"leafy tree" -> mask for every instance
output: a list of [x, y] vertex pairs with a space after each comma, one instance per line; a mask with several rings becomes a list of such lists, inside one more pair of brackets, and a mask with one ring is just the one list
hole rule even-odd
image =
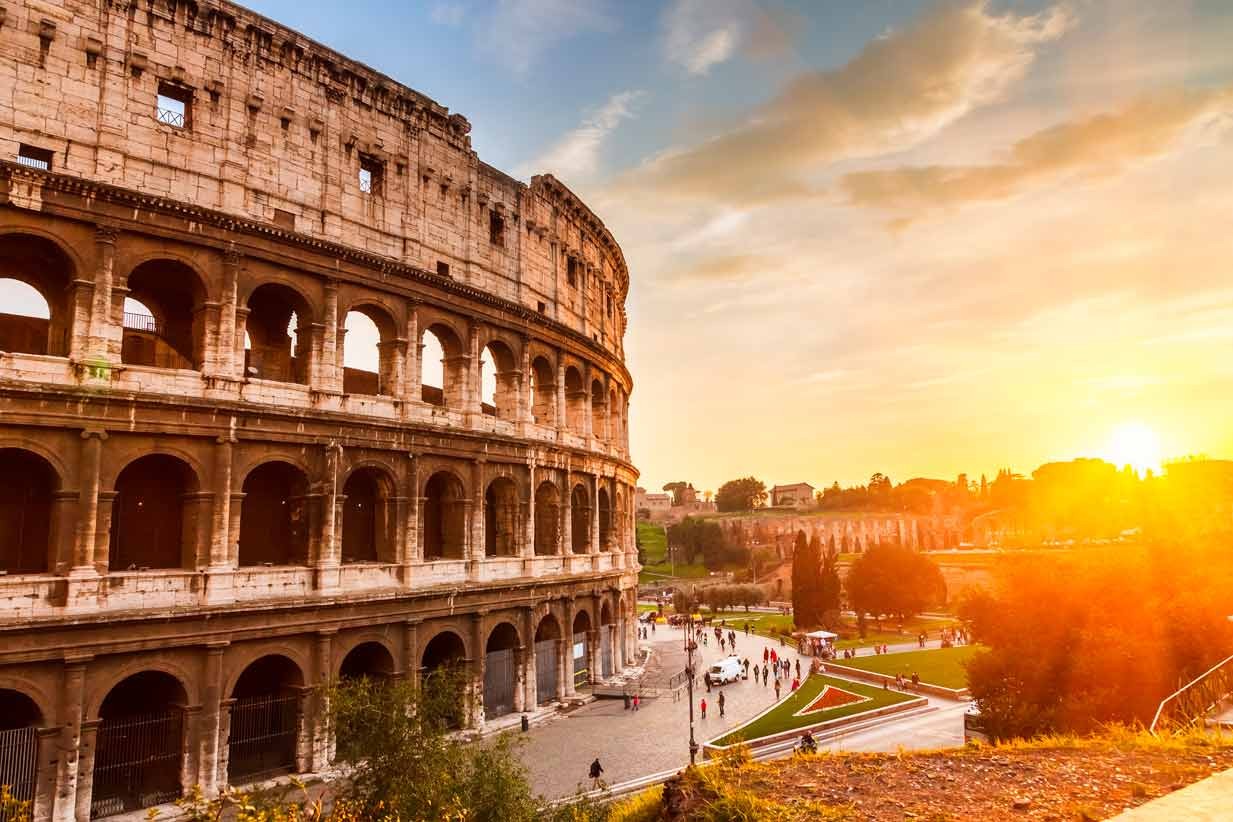
[[667, 533], [669, 544], [680, 550], [680, 555], [686, 563], [693, 564], [700, 557], [704, 566], [711, 570], [719, 570], [725, 565], [735, 563], [744, 564], [746, 560], [745, 547], [731, 543], [720, 525], [715, 521], [691, 517], [687, 517], [680, 522], [669, 527]]
[[850, 569], [847, 580], [849, 603], [855, 611], [876, 616], [892, 615], [905, 619], [932, 605], [944, 603], [946, 592], [945, 583], [938, 567], [930, 558], [905, 546], [885, 544], [874, 546], [857, 558]]
[[692, 484], [680, 481], [666, 483], [661, 490], [671, 493], [673, 498], [673, 506], [681, 506], [684, 502], [683, 496], [686, 489], [692, 489]]
[[792, 594], [794, 621], [798, 628], [812, 628], [821, 623], [820, 599], [821, 591], [819, 544], [816, 536], [810, 541], [802, 530], [796, 536], [792, 567]]
[[823, 626], [829, 629], [838, 624], [841, 611], [842, 599], [842, 587], [838, 569], [838, 553], [834, 545], [829, 545], [823, 554], [822, 565], [820, 571], [818, 603], [819, 617]]
[[698, 603], [695, 597], [684, 589], [679, 588], [673, 591], [672, 600], [674, 611], [679, 614], [688, 614], [693, 612]]
[[766, 503], [767, 495], [765, 484], [761, 481], [751, 476], [726, 482], [721, 486], [716, 494], [715, 499], [718, 510], [722, 512], [730, 512], [747, 511], [761, 507]]

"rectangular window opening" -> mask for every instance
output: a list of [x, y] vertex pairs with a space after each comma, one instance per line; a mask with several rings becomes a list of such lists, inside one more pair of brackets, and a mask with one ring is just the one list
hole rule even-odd
[[191, 105], [192, 95], [190, 90], [167, 82], [159, 82], [156, 106], [156, 117], [159, 122], [176, 128], [186, 129], [190, 127]]
[[275, 208], [274, 211], [273, 221], [275, 225], [287, 230], [294, 231], [296, 216], [293, 212]]
[[546, 304], [542, 301], [538, 301], [538, 312], [542, 314], [546, 313]]
[[45, 171], [50, 171], [53, 157], [53, 151], [25, 144], [20, 144], [17, 159], [20, 164]]
[[444, 277], [450, 277], [450, 267], [448, 263], [443, 261], [438, 261], [436, 266], [437, 274]]
[[375, 158], [361, 154], [360, 159], [359, 181], [361, 192], [380, 196], [382, 194], [383, 164]]
[[567, 263], [567, 281], [570, 286], [577, 287], [577, 260], [570, 256]]
[[489, 233], [490, 243], [495, 246], [500, 247], [504, 247], [505, 220], [494, 211], [490, 212]]

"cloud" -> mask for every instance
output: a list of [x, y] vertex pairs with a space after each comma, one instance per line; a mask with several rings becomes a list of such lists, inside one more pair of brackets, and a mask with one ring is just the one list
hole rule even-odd
[[[811, 193], [809, 178], [830, 163], [843, 159], [870, 156], [910, 146], [936, 133], [974, 108], [996, 101], [1027, 71], [1040, 45], [1060, 37], [1072, 19], [1060, 6], [1029, 16], [991, 14], [984, 0], [947, 0], [912, 22], [908, 28], [891, 32], [871, 42], [847, 64], [834, 70], [816, 70], [797, 75], [772, 99], [748, 115], [746, 124], [698, 145], [665, 153], [627, 177], [627, 188], [661, 196], [749, 203]], [[697, 48], [683, 51], [682, 65], [702, 61]]]
[[598, 170], [601, 149], [606, 138], [618, 127], [621, 122], [634, 116], [636, 104], [646, 93], [640, 90], [629, 90], [614, 94], [599, 108], [588, 115], [578, 127], [568, 133], [542, 155], [519, 170], [524, 176], [540, 172], [550, 172], [567, 181], [589, 178]]
[[480, 26], [477, 35], [478, 45], [516, 73], [525, 74], [544, 51], [565, 40], [585, 32], [613, 30], [615, 23], [603, 0], [500, 0], [491, 14]]
[[663, 17], [663, 48], [666, 59], [683, 67], [690, 75], [706, 75], [712, 67], [727, 61], [736, 51], [744, 29], [744, 4], [737, 0], [675, 0], [666, 10]]
[[440, 1], [433, 3], [430, 12], [430, 18], [434, 23], [447, 26], [457, 26], [461, 24], [465, 13], [465, 8], [461, 3]]
[[685, 264], [672, 269], [671, 278], [684, 281], [733, 282], [751, 279], [776, 267], [781, 261], [769, 258], [765, 255], [749, 254], [732, 254], [734, 255], [715, 256]]
[[1046, 184], [1070, 175], [1104, 177], [1119, 173], [1133, 164], [1168, 153], [1191, 127], [1213, 118], [1233, 116], [1233, 87], [1197, 91], [1174, 90], [1141, 98], [1117, 112], [1101, 114], [1047, 128], [1015, 143], [1003, 162], [986, 165], [954, 165], [908, 166], [887, 170], [861, 171], [845, 175], [840, 183], [851, 204], [910, 212], [916, 217], [932, 209], [951, 208], [970, 202], [1007, 199], [1034, 186]]

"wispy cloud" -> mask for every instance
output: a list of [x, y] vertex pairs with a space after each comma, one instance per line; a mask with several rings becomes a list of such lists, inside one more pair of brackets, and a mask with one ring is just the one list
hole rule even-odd
[[500, 0], [491, 15], [479, 25], [478, 42], [480, 48], [490, 53], [499, 61], [517, 73], [526, 73], [543, 52], [565, 40], [584, 32], [610, 31], [617, 25], [604, 0]]
[[540, 172], [550, 172], [567, 181], [591, 178], [599, 168], [603, 144], [608, 137], [623, 121], [635, 116], [638, 101], [645, 96], [645, 92], [638, 90], [628, 90], [614, 94], [600, 107], [587, 115], [579, 126], [568, 133], [539, 157], [518, 170], [525, 176]]
[[1038, 185], [1045, 185], [1070, 176], [1103, 177], [1115, 174], [1136, 163], [1162, 155], [1174, 147], [1191, 127], [1218, 118], [1233, 118], [1233, 87], [1196, 91], [1179, 89], [1144, 97], [1119, 110], [1060, 124], [1040, 131], [1016, 143], [1004, 161], [985, 165], [953, 166], [906, 166], [893, 169], [853, 172], [842, 177], [841, 186], [853, 204], [911, 212], [906, 220], [936, 209], [950, 209], [971, 202], [1005, 199]]
[[[1038, 47], [1060, 36], [1072, 21], [1060, 6], [1034, 15], [994, 14], [983, 0], [949, 0], [934, 7], [903, 30], [893, 31], [871, 42], [844, 67], [807, 72], [795, 77], [771, 100], [748, 115], [746, 125], [695, 146], [666, 153], [631, 176], [629, 186], [652, 194], [727, 202], [768, 201], [812, 192], [808, 180], [828, 163], [847, 158], [864, 157], [908, 147], [938, 132], [976, 107], [998, 100], [1026, 71], [1035, 58]], [[698, 48], [683, 51], [684, 65], [707, 65]]]
[[458, 2], [449, 2], [445, 0], [439, 0], [431, 5], [430, 12], [430, 18], [434, 23], [447, 26], [457, 26], [461, 24], [464, 18], [466, 10], [463, 4]]
[[787, 52], [792, 44], [792, 29], [795, 19], [791, 13], [772, 7], [764, 8], [751, 0], [674, 0], [666, 9], [662, 18], [662, 45], [665, 59], [685, 69], [688, 74], [696, 76], [708, 75], [712, 68], [729, 60], [741, 51], [752, 57], [763, 58], [778, 56]]

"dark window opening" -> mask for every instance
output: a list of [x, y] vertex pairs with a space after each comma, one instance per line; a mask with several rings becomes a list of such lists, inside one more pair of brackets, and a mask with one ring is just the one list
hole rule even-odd
[[50, 150], [20, 143], [17, 159], [20, 164], [45, 171], [50, 171], [54, 152]]
[[450, 276], [450, 268], [449, 264], [443, 261], [438, 261], [436, 265], [436, 271], [439, 276], [448, 277]]
[[359, 180], [361, 192], [380, 196], [382, 192], [383, 172], [383, 164], [377, 159], [361, 153], [360, 158]]
[[570, 256], [567, 263], [567, 282], [572, 287], [577, 287], [577, 260]]
[[606, 295], [606, 313], [609, 318], [611, 318], [613, 313], [613, 303], [611, 295]]
[[294, 231], [296, 218], [294, 213], [281, 209], [274, 209], [274, 215], [273, 220], [274, 224], [287, 230]]
[[156, 112], [156, 117], [159, 122], [178, 128], [189, 129], [191, 122], [191, 90], [165, 82], [160, 82], [157, 95]]
[[542, 314], [546, 313], [546, 304], [542, 301], [538, 301], [537, 305], [538, 307], [538, 312]]
[[505, 223], [503, 218], [495, 212], [490, 212], [489, 231], [489, 238], [492, 245], [499, 247], [504, 247], [504, 241]]

